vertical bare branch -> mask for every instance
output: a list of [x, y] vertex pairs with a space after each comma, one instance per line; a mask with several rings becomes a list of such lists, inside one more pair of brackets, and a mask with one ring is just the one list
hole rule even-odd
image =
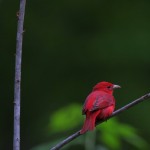
[[15, 70], [15, 74], [14, 91], [14, 129], [13, 146], [13, 150], [20, 150], [20, 96], [21, 80], [21, 70], [22, 54], [22, 49], [23, 33], [24, 32], [23, 29], [24, 20], [25, 8], [26, 0], [20, 0], [20, 9], [17, 15], [18, 17], [18, 25], [17, 29], [16, 46], [16, 55]]

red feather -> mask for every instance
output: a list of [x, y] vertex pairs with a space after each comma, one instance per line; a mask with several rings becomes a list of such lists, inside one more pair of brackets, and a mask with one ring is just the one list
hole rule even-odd
[[100, 119], [104, 119], [110, 116], [114, 110], [115, 108], [115, 100], [113, 96], [113, 91], [114, 87], [118, 88], [121, 87], [108, 82], [99, 82], [93, 89], [93, 90], [88, 96], [85, 101], [82, 111], [82, 113], [86, 115], [86, 118], [83, 127], [80, 132], [80, 134], [82, 134], [89, 130], [93, 130], [95, 128], [95, 124], [96, 120]]

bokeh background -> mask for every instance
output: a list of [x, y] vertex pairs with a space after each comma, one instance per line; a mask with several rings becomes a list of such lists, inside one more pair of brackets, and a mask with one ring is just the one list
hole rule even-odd
[[[121, 85], [122, 89], [116, 90], [115, 95], [117, 102], [116, 109], [149, 92], [150, 88], [150, 1], [146, 0], [125, 0], [121, 1], [117, 0], [113, 1], [109, 0], [95, 0], [91, 1], [87, 0], [41, 0], [27, 1], [24, 29], [25, 28], [23, 47], [21, 106], [21, 150], [46, 150], [48, 149], [63, 139], [81, 128], [83, 123], [84, 118], [81, 114], [82, 105], [86, 97], [97, 82], [106, 81]], [[99, 126], [95, 131], [82, 136], [72, 142], [62, 149], [66, 150], [74, 149], [91, 150], [133, 150], [139, 149], [143, 150], [150, 149], [150, 102], [146, 101], [124, 112], [113, 119], [111, 119]], [[12, 150], [13, 126], [13, 97], [16, 35], [17, 21], [16, 14], [19, 8], [19, 1], [5, 0], [0, 0], [0, 92], [0, 150]]]

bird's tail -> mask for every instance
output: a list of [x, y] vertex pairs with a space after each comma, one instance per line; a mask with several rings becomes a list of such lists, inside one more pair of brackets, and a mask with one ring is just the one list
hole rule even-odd
[[84, 120], [84, 124], [80, 132], [80, 134], [84, 134], [86, 131], [90, 130], [94, 130], [95, 126], [95, 123], [97, 115], [100, 113], [100, 109], [99, 111], [91, 112], [87, 112], [85, 122]]

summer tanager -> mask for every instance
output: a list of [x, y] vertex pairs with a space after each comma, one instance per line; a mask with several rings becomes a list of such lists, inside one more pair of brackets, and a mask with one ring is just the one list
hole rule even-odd
[[115, 108], [115, 100], [113, 94], [113, 90], [117, 88], [122, 88], [118, 85], [117, 85], [107, 82], [103, 81], [95, 85], [92, 91], [87, 97], [83, 106], [82, 113], [82, 114], [86, 115], [86, 118], [83, 127], [80, 132], [80, 134], [82, 134], [89, 130], [93, 130], [95, 128], [95, 124], [97, 120], [105, 119], [110, 116], [113, 112]]

